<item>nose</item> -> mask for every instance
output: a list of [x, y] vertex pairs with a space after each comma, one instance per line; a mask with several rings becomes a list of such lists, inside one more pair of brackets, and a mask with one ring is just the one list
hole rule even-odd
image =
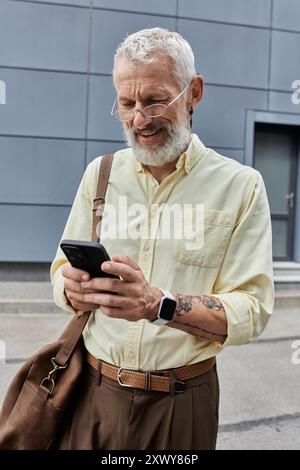
[[141, 129], [147, 126], [148, 124], [152, 122], [152, 118], [147, 116], [143, 114], [143, 112], [138, 109], [136, 112], [133, 122], [134, 126]]

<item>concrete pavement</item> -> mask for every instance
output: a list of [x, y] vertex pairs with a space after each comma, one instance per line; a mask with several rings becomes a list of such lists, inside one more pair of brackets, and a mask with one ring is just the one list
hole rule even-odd
[[[300, 305], [288, 310], [276, 310], [266, 330], [258, 340], [249, 345], [225, 348], [218, 358], [218, 366], [221, 390], [220, 413], [220, 431], [218, 441], [218, 449], [300, 449], [300, 364], [293, 363], [292, 358], [296, 350], [292, 348], [293, 342], [300, 339]], [[8, 384], [20, 366], [24, 359], [46, 343], [57, 338], [69, 320], [69, 315], [52, 313], [16, 314], [0, 313], [0, 340], [4, 341], [6, 346], [6, 364], [0, 365], [0, 401], [1, 403]]]

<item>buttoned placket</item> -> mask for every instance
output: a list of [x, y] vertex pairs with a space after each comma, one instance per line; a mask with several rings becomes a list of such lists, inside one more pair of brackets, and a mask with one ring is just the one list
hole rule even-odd
[[[150, 172], [144, 171], [140, 173], [141, 177], [146, 179], [146, 184], [149, 202], [148, 207], [147, 219], [141, 227], [141, 236], [138, 263], [147, 281], [150, 283], [153, 263], [153, 258], [156, 240], [159, 232], [161, 216], [164, 207], [174, 186], [185, 171], [182, 167], [176, 169], [173, 173], [165, 178], [160, 185]], [[138, 370], [140, 367], [140, 346], [142, 338], [144, 325], [146, 320], [141, 320], [134, 322], [129, 322], [127, 332], [127, 336], [124, 348], [124, 362], [123, 367], [125, 368]]]

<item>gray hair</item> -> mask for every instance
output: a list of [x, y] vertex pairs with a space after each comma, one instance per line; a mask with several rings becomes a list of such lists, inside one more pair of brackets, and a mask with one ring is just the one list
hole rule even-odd
[[181, 86], [185, 86], [196, 74], [194, 62], [194, 55], [190, 45], [181, 35], [176, 32], [172, 32], [166, 29], [156, 27], [154, 28], [144, 29], [137, 32], [126, 37], [124, 41], [117, 48], [114, 58], [114, 65], [113, 76], [115, 69], [117, 60], [121, 56], [125, 57], [129, 60], [135, 62], [148, 63], [152, 60], [154, 52], [162, 52], [171, 58], [173, 62], [176, 76]]

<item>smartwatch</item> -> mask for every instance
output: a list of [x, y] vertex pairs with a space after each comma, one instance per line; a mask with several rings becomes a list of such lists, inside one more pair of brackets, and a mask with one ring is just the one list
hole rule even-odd
[[164, 325], [172, 320], [174, 315], [177, 304], [177, 303], [174, 297], [170, 292], [159, 289], [162, 291], [163, 295], [160, 302], [158, 309], [157, 317], [152, 323], [156, 325], [160, 326]]

